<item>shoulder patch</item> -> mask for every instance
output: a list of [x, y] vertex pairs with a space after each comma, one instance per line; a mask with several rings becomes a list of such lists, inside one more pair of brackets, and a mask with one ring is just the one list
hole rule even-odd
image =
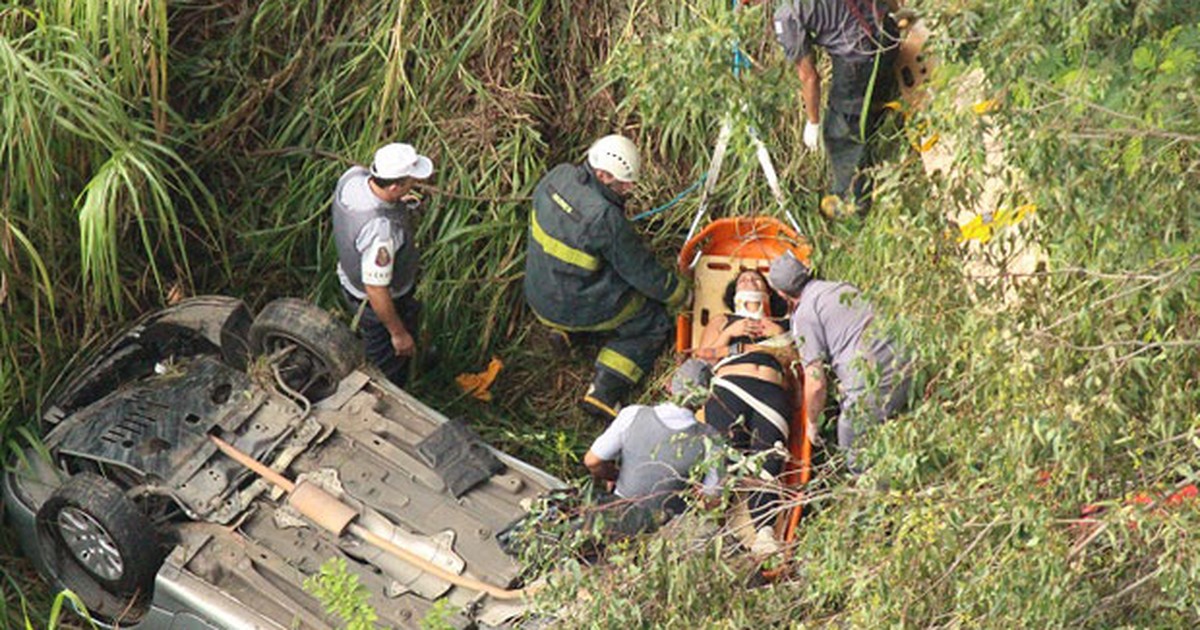
[[568, 213], [572, 213], [575, 209], [561, 196], [556, 192], [551, 194], [551, 198], [564, 212]]
[[547, 184], [547, 191], [549, 199], [561, 210], [566, 217], [577, 223], [582, 220], [579, 213], [575, 212], [575, 209], [554, 186]]
[[391, 255], [387, 247], [381, 247], [378, 248], [375, 259], [375, 264], [380, 267], [385, 267], [391, 263]]

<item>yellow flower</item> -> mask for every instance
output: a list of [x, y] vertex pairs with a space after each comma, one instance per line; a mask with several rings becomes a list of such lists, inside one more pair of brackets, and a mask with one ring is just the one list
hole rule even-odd
[[958, 243], [974, 240], [982, 244], [990, 241], [994, 234], [994, 230], [1017, 225], [1030, 215], [1036, 212], [1037, 208], [1036, 204], [1026, 204], [1013, 209], [1001, 209], [990, 215], [978, 215], [961, 227]]
[[854, 203], [849, 201], [844, 200], [835, 195], [827, 195], [822, 198], [819, 206], [822, 214], [829, 219], [843, 219], [853, 216], [857, 209]]
[[984, 216], [978, 215], [960, 228], [960, 235], [958, 239], [958, 243], [974, 240], [982, 244], [990, 241], [992, 234], [992, 226], [991, 222], [984, 222]]
[[940, 139], [940, 134], [934, 132], [929, 138], [925, 139], [919, 147], [919, 151], [926, 152], [932, 149], [937, 143]]
[[972, 112], [978, 116], [982, 116], [993, 112], [998, 109], [998, 102], [994, 99], [986, 99], [975, 103], [972, 107]]

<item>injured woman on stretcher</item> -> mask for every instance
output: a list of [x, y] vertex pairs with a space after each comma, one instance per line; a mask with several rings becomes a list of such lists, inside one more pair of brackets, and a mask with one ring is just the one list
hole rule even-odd
[[[795, 347], [786, 336], [787, 316], [786, 304], [769, 289], [764, 276], [757, 269], [742, 270], [726, 288], [724, 302], [731, 313], [713, 316], [706, 324], [693, 355], [713, 365], [712, 393], [704, 408], [704, 421], [725, 436], [733, 447], [745, 453], [774, 450], [763, 462], [764, 471], [777, 478], [783, 470], [785, 451], [774, 446], [787, 444], [795, 392], [789, 391], [786, 370], [791, 370], [795, 364]], [[775, 492], [757, 491], [749, 495], [747, 503], [756, 531], [768, 530], [778, 496]], [[762, 344], [771, 339], [770, 347]]]

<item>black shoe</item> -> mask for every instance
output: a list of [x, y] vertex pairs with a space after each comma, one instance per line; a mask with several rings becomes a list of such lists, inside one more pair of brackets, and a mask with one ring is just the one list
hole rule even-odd
[[570, 354], [572, 350], [572, 345], [570, 335], [564, 331], [555, 329], [548, 329], [548, 338], [550, 346], [555, 353], [560, 356], [565, 356]]
[[429, 372], [438, 366], [441, 360], [440, 348], [435, 344], [430, 344], [424, 347], [421, 356], [420, 365], [422, 372]]
[[621, 404], [621, 400], [632, 385], [620, 377], [600, 368], [596, 374], [592, 383], [579, 405], [590, 415], [606, 422], [613, 420], [619, 411]]

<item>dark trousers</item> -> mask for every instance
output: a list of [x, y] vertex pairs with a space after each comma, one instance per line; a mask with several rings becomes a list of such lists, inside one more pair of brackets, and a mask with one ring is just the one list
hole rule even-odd
[[619, 540], [640, 534], [654, 532], [666, 521], [683, 510], [672, 512], [665, 509], [656, 509], [651, 506], [652, 502], [635, 499], [626, 499], [609, 492], [598, 491], [595, 498], [596, 506], [589, 511], [585, 521], [589, 531], [595, 531], [596, 521], [599, 519], [608, 538]]
[[864, 374], [857, 374], [842, 404], [837, 423], [838, 448], [846, 454], [848, 468], [854, 475], [863, 472], [862, 464], [858, 460], [855, 442], [858, 436], [906, 410], [911, 384], [911, 371], [907, 359], [896, 355], [889, 343], [874, 349], [868, 365], [874, 365], [877, 372], [870, 386], [866, 384], [869, 379]]
[[[760, 452], [771, 448], [776, 441], [786, 444], [786, 436], [772, 423], [735, 394], [721, 387], [714, 387], [711, 395], [704, 408], [705, 422], [726, 437], [732, 447], [746, 453]], [[723, 378], [736, 385], [778, 413], [788, 422], [791, 417], [791, 405], [783, 388], [777, 384], [747, 376], [727, 376]], [[758, 525], [771, 512], [771, 503], [777, 499], [777, 493], [760, 491], [751, 494], [748, 501], [749, 513]], [[782, 473], [784, 462], [783, 456], [773, 455], [764, 460], [763, 469], [776, 478]]]
[[883, 121], [884, 104], [895, 98], [897, 91], [894, 69], [898, 48], [879, 54], [878, 65], [875, 57], [859, 61], [849, 61], [834, 57], [827, 113], [824, 120], [823, 135], [831, 167], [831, 193], [843, 199], [856, 201], [861, 209], [867, 209], [873, 186], [872, 179], [864, 171], [875, 164], [877, 157], [872, 141]]
[[655, 362], [665, 343], [673, 331], [673, 324], [663, 304], [652, 300], [647, 300], [635, 315], [612, 330], [597, 358], [596, 365], [598, 371], [604, 371], [614, 375], [631, 386], [652, 370]]
[[[368, 360], [379, 368], [388, 379], [398, 386], [404, 387], [408, 374], [408, 358], [396, 356], [391, 340], [391, 334], [367, 301], [358, 299], [344, 291], [344, 296], [355, 313], [362, 307], [362, 314], [359, 320], [359, 331], [363, 341], [365, 354]], [[403, 296], [393, 298], [393, 304], [401, 320], [413, 338], [417, 338], [420, 311], [422, 306], [410, 293]]]

